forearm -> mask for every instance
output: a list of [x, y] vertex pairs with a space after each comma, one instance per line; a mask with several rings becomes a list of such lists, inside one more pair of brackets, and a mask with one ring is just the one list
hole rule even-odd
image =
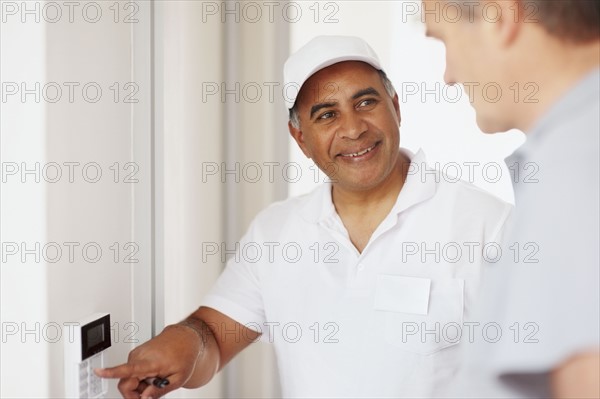
[[[251, 330], [234, 320], [214, 309], [206, 307], [201, 307], [182, 322], [170, 327], [186, 330], [186, 340], [190, 339], [188, 347], [200, 347], [191, 376], [183, 386], [187, 388], [194, 388], [207, 384], [214, 376], [220, 370], [234, 357], [245, 348], [259, 338], [260, 334], [255, 331]], [[236, 331], [236, 335], [223, 335], [223, 331]]]
[[207, 384], [214, 376], [218, 372], [220, 363], [220, 355], [219, 348], [215, 339], [212, 331], [204, 321], [195, 313], [181, 322], [167, 327], [170, 328], [176, 328], [188, 331], [190, 338], [201, 342], [201, 350], [197, 357], [193, 373], [189, 379], [184, 385], [185, 388], [196, 388]]

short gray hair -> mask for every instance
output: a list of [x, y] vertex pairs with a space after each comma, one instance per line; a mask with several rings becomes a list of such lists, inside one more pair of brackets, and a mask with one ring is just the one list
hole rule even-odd
[[593, 41], [599, 39], [600, 20], [600, 2], [587, 0], [556, 1], [542, 0], [523, 0], [523, 6], [526, 11], [533, 9], [534, 15], [534, 19], [540, 23], [548, 33], [564, 40], [576, 43], [584, 43]]
[[[391, 98], [395, 97], [396, 93], [395, 89], [392, 83], [383, 70], [377, 70], [387, 93]], [[289, 110], [289, 119], [290, 123], [294, 128], [298, 129], [300, 125], [299, 116], [297, 108], [297, 103], [295, 103], [293, 107]]]
[[[596, 0], [519, 0], [519, 11], [524, 23], [537, 23], [545, 29], [549, 34], [568, 42], [577, 43], [586, 43], [598, 40], [600, 25], [600, 2]], [[483, 15], [473, 9], [471, 2], [463, 1], [458, 3], [461, 9], [467, 12], [469, 22], [473, 22], [476, 17]]]

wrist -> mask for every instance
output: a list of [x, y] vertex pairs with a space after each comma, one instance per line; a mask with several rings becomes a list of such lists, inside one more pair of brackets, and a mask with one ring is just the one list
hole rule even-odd
[[203, 352], [207, 344], [208, 337], [211, 333], [211, 331], [208, 327], [205, 322], [200, 319], [189, 317], [178, 323], [167, 326], [165, 329], [170, 328], [174, 328], [182, 330], [191, 331], [198, 337], [201, 344], [201, 352]]

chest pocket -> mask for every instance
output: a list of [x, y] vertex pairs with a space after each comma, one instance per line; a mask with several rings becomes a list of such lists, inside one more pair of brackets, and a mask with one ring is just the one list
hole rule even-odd
[[391, 275], [379, 275], [377, 281], [374, 305], [376, 311], [384, 312], [384, 334], [386, 342], [405, 351], [425, 355], [431, 354], [438, 351], [458, 344], [462, 335], [464, 307], [464, 280], [451, 278], [430, 280], [431, 279]]

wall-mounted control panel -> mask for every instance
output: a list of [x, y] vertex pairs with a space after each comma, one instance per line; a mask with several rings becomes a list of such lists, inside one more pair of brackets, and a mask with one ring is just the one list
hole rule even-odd
[[107, 392], [107, 382], [94, 374], [93, 369], [104, 367], [104, 351], [111, 346], [110, 314], [106, 313], [97, 313], [79, 321], [74, 327], [73, 337], [65, 342], [65, 393], [67, 398], [104, 398]]

